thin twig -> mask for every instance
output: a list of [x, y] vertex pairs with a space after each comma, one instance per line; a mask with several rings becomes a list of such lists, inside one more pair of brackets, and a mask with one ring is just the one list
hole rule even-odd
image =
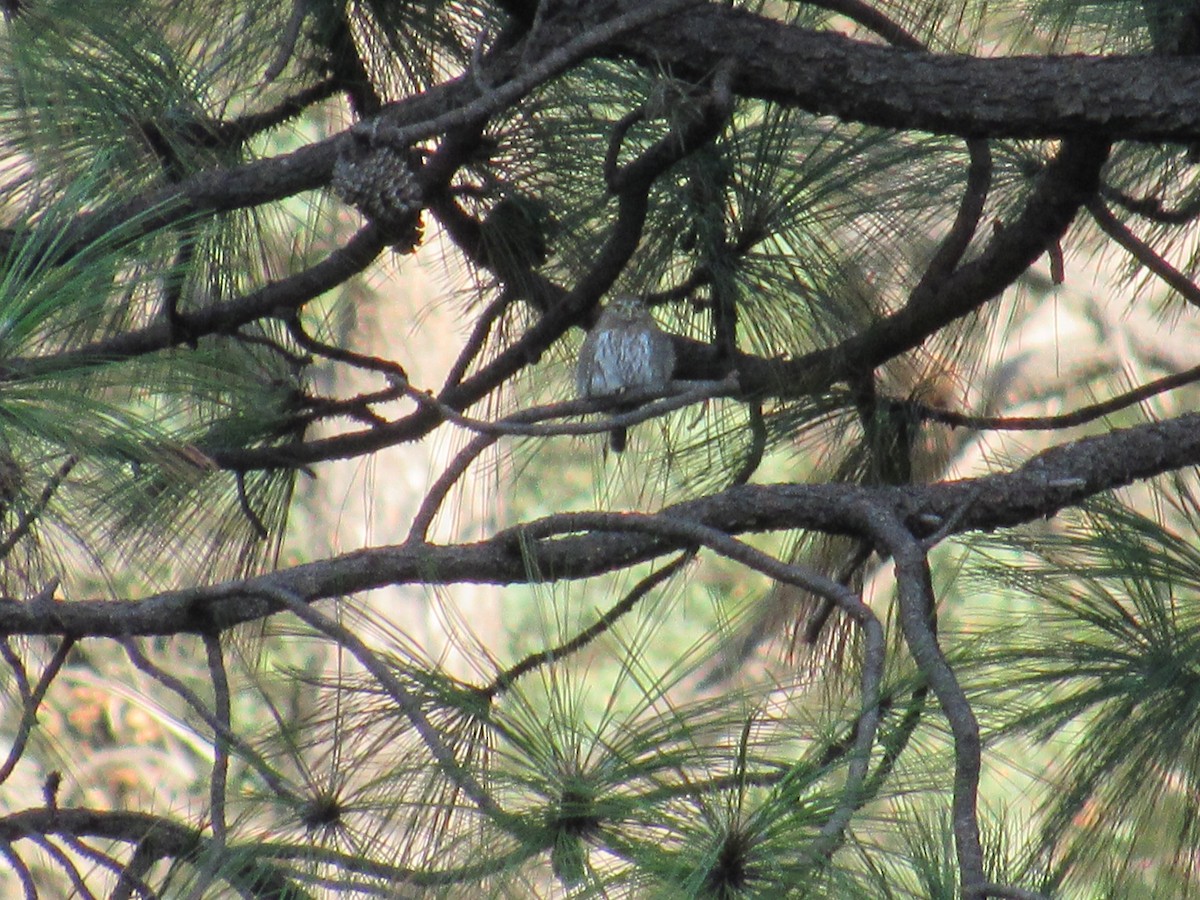
[[47, 482], [37, 500], [26, 510], [21, 513], [16, 526], [0, 545], [0, 560], [6, 558], [20, 540], [26, 535], [49, 505], [56, 491], [78, 462], [76, 456], [72, 455], [67, 457]]
[[895, 731], [890, 737], [881, 738], [881, 759], [864, 790], [865, 795], [869, 798], [875, 796], [884, 782], [890, 775], [901, 754], [910, 740], [922, 718], [928, 694], [928, 686], [922, 685], [912, 692], [909, 703]]
[[[88, 845], [75, 835], [68, 832], [60, 832], [59, 837], [69, 848], [82, 857], [91, 860], [119, 877], [125, 873], [126, 869], [119, 861], [109, 854], [96, 849]], [[147, 900], [156, 896], [155, 892], [142, 882], [141, 891]], [[115, 894], [110, 895], [109, 900], [118, 900]]]
[[1180, 225], [1188, 223], [1200, 215], [1200, 196], [1179, 207], [1173, 208], [1164, 206], [1163, 201], [1156, 197], [1136, 197], [1110, 185], [1104, 184], [1099, 189], [1100, 196], [1130, 212], [1155, 222], [1163, 224]]
[[280, 36], [280, 47], [272, 61], [268, 66], [263, 76], [263, 84], [269, 84], [275, 80], [283, 71], [292, 57], [304, 22], [309, 13], [310, 3], [306, 0], [293, 0], [292, 7], [288, 20]]
[[872, 31], [894, 46], [917, 50], [926, 50], [925, 45], [919, 39], [876, 9], [868, 5], [862, 0], [804, 0], [808, 5], [832, 11], [849, 19]]
[[313, 365], [313, 358], [309, 355], [301, 355], [294, 352], [280, 341], [264, 334], [248, 333], [245, 328], [256, 323], [244, 323], [237, 331], [232, 333], [231, 337], [236, 341], [248, 346], [261, 346], [276, 354], [290, 367], [293, 372], [301, 372], [307, 367]]
[[118, 880], [108, 900], [130, 900], [135, 890], [142, 895], [143, 900], [157, 900], [157, 893], [151, 889], [144, 878], [159, 857], [151, 849], [151, 842], [148, 838], [137, 842], [128, 862], [120, 871]]
[[65, 637], [51, 658], [34, 688], [25, 701], [9, 753], [3, 765], [0, 765], [0, 784], [4, 783], [10, 776], [21, 757], [35, 725], [38, 709], [53, 680], [64, 665], [75, 643], [74, 637]]
[[7, 859], [12, 869], [16, 874], [22, 885], [25, 900], [38, 900], [39, 896], [35, 881], [29, 869], [10, 841], [0, 837], [0, 855]]
[[[180, 314], [179, 318], [184, 330], [194, 339], [215, 334], [230, 334], [254, 320], [273, 317], [285, 321], [308, 302], [366, 269], [387, 246], [386, 239], [374, 225], [367, 224], [344, 244], [310, 267], [267, 284], [238, 298]], [[26, 378], [136, 357], [161, 351], [181, 343], [177, 330], [160, 320], [143, 327], [108, 337], [78, 348], [48, 356], [22, 357], [6, 361], [1, 379]]]
[[296, 417], [296, 421], [310, 424], [315, 421], [338, 417], [344, 417], [358, 421], [368, 425], [383, 425], [388, 420], [370, 408], [376, 404], [385, 403], [396, 400], [404, 396], [405, 388], [396, 384], [377, 391], [366, 392], [347, 398], [335, 398], [309, 395], [299, 401], [305, 411]]
[[499, 440], [499, 435], [492, 433], [482, 433], [473, 438], [447, 465], [426, 494], [413, 517], [408, 534], [405, 539], [404, 544], [419, 544], [427, 541], [430, 528], [447, 496], [475, 459]]
[[30, 835], [29, 839], [51, 857], [61, 870], [66, 874], [74, 889], [72, 896], [78, 896], [88, 900], [98, 900], [97, 896], [89, 889], [78, 868], [62, 849], [42, 835]]
[[915, 401], [891, 401], [909, 406], [922, 420], [939, 422], [954, 427], [962, 427], [977, 430], [1022, 431], [1065, 429], [1085, 424], [1170, 390], [1200, 381], [1200, 364], [1181, 372], [1162, 377], [1112, 398], [1066, 413], [1048, 416], [1016, 417], [975, 416], [934, 407]]
[[[464, 416], [427, 393], [412, 388], [410, 396], [438, 411], [444, 418], [479, 433], [447, 465], [427, 493], [413, 518], [405, 544], [424, 542], [435, 518], [450, 491], [474, 461], [503, 435], [541, 436], [562, 435], [582, 435], [608, 432], [613, 426], [632, 425], [699, 401], [723, 395], [736, 389], [736, 374], [721, 381], [693, 383], [691, 388], [648, 403], [636, 410], [587, 423], [548, 426], [533, 424], [541, 420], [577, 414], [610, 404], [611, 400], [577, 400], [526, 409], [495, 422], [479, 420]], [[663, 392], [649, 391], [626, 395], [622, 399], [657, 396]]]
[[[482, 420], [465, 415], [425, 391], [409, 386], [404, 392], [419, 404], [435, 410], [447, 420], [473, 432], [515, 436], [577, 436], [608, 432], [612, 427], [638, 424], [695, 403], [735, 393], [739, 387], [735, 374], [718, 381], [676, 382], [665, 390], [635, 390], [612, 397], [581, 399], [531, 408], [497, 421]], [[639, 404], [638, 409], [586, 423], [537, 424], [543, 420], [603, 410], [627, 404]]]
[[24, 703], [29, 703], [31, 694], [31, 690], [26, 670], [22, 662], [9, 644], [9, 638], [5, 637], [0, 643], [0, 657], [12, 670], [19, 695]]
[[552, 5], [546, 0], [536, 0], [536, 5], [533, 17], [525, 39], [525, 46], [522, 53], [522, 60], [521, 69], [527, 66], [533, 61], [530, 54], [536, 46], [541, 35], [541, 30], [544, 23], [547, 7]]
[[509, 689], [516, 680], [534, 669], [556, 662], [580, 650], [605, 633], [621, 617], [632, 610], [649, 592], [667, 580], [695, 557], [696, 550], [690, 548], [661, 568], [643, 578], [616, 604], [605, 612], [592, 624], [567, 641], [553, 648], [533, 653], [497, 675], [483, 691], [490, 699]]
[[748, 422], [751, 439], [749, 451], [730, 481], [730, 486], [746, 484], [758, 469], [762, 462], [768, 444], [768, 433], [761, 401], [755, 400], [747, 403]]
[[[911, 296], [920, 297], [936, 292], [961, 260], [977, 230], [991, 185], [992, 159], [988, 141], [978, 138], [968, 138], [966, 142], [969, 158], [966, 183], [955, 218]], [[924, 51], [928, 49], [922, 41], [878, 10], [859, 0], [809, 0], [810, 4], [842, 15], [879, 35], [892, 45], [906, 49]]]
[[490, 335], [492, 327], [509, 306], [514, 298], [506, 288], [483, 309], [477, 317], [471, 332], [462, 349], [447, 374], [442, 387], [442, 392], [461, 383], [471, 365], [478, 356]]
[[956, 508], [947, 516], [941, 518], [936, 531], [921, 540], [921, 547], [926, 554], [948, 537], [958, 532], [959, 526], [979, 498], [981, 492], [977, 484]]
[[240, 509], [251, 525], [260, 540], [266, 540], [269, 536], [269, 531], [251, 505], [246, 491], [246, 473], [241, 470], [236, 470], [235, 477]]
[[189, 900], [201, 900], [218, 875], [224, 863], [227, 845], [226, 798], [229, 758], [229, 745], [220, 733], [233, 733], [230, 718], [230, 701], [228, 680], [219, 635], [207, 631], [202, 636], [205, 647], [209, 671], [214, 693], [214, 716], [222, 725], [222, 730], [215, 730], [213, 741], [213, 761], [209, 786], [210, 806], [210, 824], [213, 837], [201, 865], [195, 873], [192, 888], [188, 895]]
[[734, 102], [732, 83], [735, 63], [731, 57], [721, 60], [713, 73], [712, 82], [696, 117], [687, 121], [679, 129], [674, 129], [627, 165], [618, 167], [614, 172], [606, 173], [606, 180], [610, 192], [620, 194], [652, 177], [656, 177], [663, 169], [662, 160], [676, 161], [683, 158], [716, 137], [732, 113]]
[[630, 129], [645, 117], [644, 111], [639, 108], [627, 113], [613, 125], [602, 164], [602, 171], [604, 179], [610, 190], [614, 191], [618, 190], [619, 159], [622, 142]]
[[300, 345], [314, 354], [336, 361], [346, 363], [360, 369], [382, 373], [391, 381], [398, 385], [407, 384], [408, 376], [403, 367], [393, 361], [366, 354], [362, 354], [334, 345], [326, 343], [307, 333], [298, 315], [290, 315], [287, 320], [288, 331]]
[[404, 148], [437, 134], [470, 125], [509, 107], [543, 82], [558, 75], [603, 45], [634, 29], [700, 4], [704, 0], [660, 0], [656, 2], [640, 4], [629, 11], [588, 29], [575, 39], [552, 51], [535, 63], [523, 65], [518, 76], [494, 87], [473, 101], [435, 117], [407, 126], [394, 126], [387, 124], [372, 128], [374, 136]]
[[992, 158], [988, 141], [980, 139], [967, 139], [966, 144], [969, 157], [966, 182], [955, 219], [943, 238], [917, 286], [913, 291], [913, 297], [927, 292], [933, 296], [961, 261], [976, 233], [991, 185], [992, 171]]
[[[938, 248], [913, 294], [936, 290], [959, 263], [977, 229], [991, 184], [992, 159], [988, 141], [975, 138], [966, 141], [969, 157], [966, 186], [954, 221]], [[924, 51], [928, 49], [922, 41], [878, 10], [859, 0], [809, 0], [811, 5], [830, 10], [846, 17], [879, 35], [892, 45], [907, 49]]]
[[225, 741], [229, 747], [236, 749], [240, 757], [250, 765], [279, 799], [291, 805], [299, 802], [297, 792], [290, 789], [281, 775], [269, 766], [263, 758], [234, 732], [201, 700], [199, 696], [180, 680], [156, 665], [143, 654], [132, 639], [127, 638], [119, 641], [135, 667], [163, 685], [184, 700], [214, 732], [214, 737]]
[[[825, 598], [821, 598], [817, 607], [805, 624], [803, 642], [811, 645], [816, 643], [834, 608], [833, 604]], [[873, 548], [869, 542], [860, 541], [850, 557], [835, 575], [835, 580], [839, 583], [848, 585], [852, 578], [867, 561], [873, 552]]]
[[209, 670], [214, 692], [214, 714], [224, 727], [214, 734], [214, 758], [210, 788], [211, 822], [215, 848], [219, 852], [224, 850], [227, 839], [227, 827], [225, 811], [225, 796], [229, 764], [229, 743], [222, 734], [232, 734], [230, 690], [222, 646], [219, 636], [206, 632], [203, 636]]
[[1087, 205], [1087, 209], [1101, 230], [1121, 246], [1143, 266], [1163, 281], [1191, 305], [1200, 307], [1200, 287], [1188, 277], [1177, 269], [1149, 245], [1136, 236], [1134, 232], [1116, 218], [1100, 199], [1093, 198]]
[[236, 147], [265, 131], [283, 124], [290, 119], [297, 117], [310, 106], [330, 98], [344, 86], [342, 80], [335, 76], [329, 76], [282, 98], [271, 108], [255, 112], [249, 112], [228, 121], [195, 123], [189, 134], [202, 146]]

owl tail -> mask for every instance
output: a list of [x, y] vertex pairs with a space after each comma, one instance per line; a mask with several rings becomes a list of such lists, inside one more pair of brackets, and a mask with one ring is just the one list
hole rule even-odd
[[618, 427], [610, 430], [610, 446], [614, 453], [620, 453], [625, 450], [627, 442], [627, 427]]

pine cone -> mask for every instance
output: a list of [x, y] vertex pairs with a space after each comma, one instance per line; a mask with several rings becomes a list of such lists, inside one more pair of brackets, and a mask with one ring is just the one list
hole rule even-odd
[[387, 145], [374, 143], [365, 135], [354, 134], [335, 162], [331, 182], [332, 189], [339, 198], [358, 209], [387, 236], [392, 247], [399, 252], [412, 252], [420, 243], [423, 236], [421, 217], [424, 204], [421, 190], [414, 173], [415, 161], [413, 153], [404, 154]]

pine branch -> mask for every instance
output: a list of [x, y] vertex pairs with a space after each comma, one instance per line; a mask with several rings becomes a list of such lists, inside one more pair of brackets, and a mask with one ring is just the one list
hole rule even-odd
[[[531, 542], [519, 538], [525, 528], [533, 535], [574, 531], [576, 517], [562, 513], [512, 529], [476, 543], [439, 545], [416, 541], [389, 547], [371, 548], [245, 580], [168, 592], [137, 600], [31, 604], [9, 599], [0, 601], [0, 635], [112, 636], [174, 634], [223, 629], [278, 613], [285, 605], [268, 599], [273, 591], [285, 591], [307, 602], [394, 584], [536, 583], [553, 573], [554, 580], [585, 578], [633, 565], [689, 546], [691, 542], [654, 535], [615, 534], [602, 531]], [[856, 510], [864, 504], [891, 512], [918, 538], [938, 533], [944, 523], [953, 522], [951, 534], [1010, 527], [1048, 517], [1106, 491], [1164, 473], [1200, 464], [1200, 413], [1086, 438], [1042, 452], [1014, 470], [961, 481], [927, 485], [865, 487], [849, 484], [740, 485], [707, 497], [667, 506], [660, 514], [716, 527], [728, 534], [802, 528], [834, 534], [863, 535]]]
[[1130, 228], [1123, 223], [1097, 198], [1088, 203], [1088, 211], [1101, 230], [1127, 251], [1139, 263], [1169, 286], [1180, 298], [1195, 307], [1200, 307], [1200, 287], [1190, 278], [1172, 265], [1149, 245], [1137, 237]]
[[[673, 17], [670, 28], [643, 29], [616, 44], [612, 52], [632, 55], [647, 66], [668, 67], [682, 77], [696, 79], [726, 60], [736, 67], [735, 92], [851, 122], [975, 138], [1055, 138], [1109, 135], [1115, 139], [1186, 141], [1200, 136], [1200, 112], [1193, 99], [1200, 87], [1200, 64], [1193, 58], [1156, 59], [1151, 67], [1143, 57], [1039, 57], [981, 58], [895, 49], [783, 23], [742, 9], [713, 3]], [[616, 0], [587, 4], [593, 9], [624, 7]]]
[[965, 900], [983, 900], [987, 897], [984, 858], [978, 818], [978, 799], [982, 744], [979, 725], [971, 704], [942, 652], [936, 633], [936, 606], [927, 553], [915, 536], [903, 526], [895, 516], [875, 509], [864, 511], [864, 523], [879, 550], [895, 561], [899, 601], [899, 622], [907, 645], [921, 672], [937, 697], [950, 725], [954, 741], [955, 765], [952, 805], [952, 815], [961, 891]]
[[[727, 68], [717, 76], [701, 113], [685, 127], [655, 142], [622, 168], [612, 188], [617, 197], [617, 215], [588, 269], [578, 279], [576, 286], [566, 293], [523, 336], [472, 375], [446, 387], [437, 398], [441, 406], [461, 411], [493, 392], [500, 385], [534, 361], [560, 337], [592, 310], [637, 250], [646, 221], [650, 192], [657, 178], [678, 161], [710, 141], [723, 128], [733, 105]], [[309, 442], [276, 447], [212, 451], [212, 456], [224, 467], [236, 469], [295, 467], [326, 459], [343, 458], [372, 452], [390, 445], [424, 436], [442, 421], [440, 410], [424, 404], [415, 413], [383, 426]], [[457, 156], [459, 151], [448, 151], [448, 155]]]
[[[91, 836], [140, 846], [145, 856], [155, 859], [194, 861], [202, 857], [210, 840], [198, 830], [161, 816], [138, 812], [56, 807], [26, 809], [0, 817], [0, 845], [43, 835], [68, 834], [77, 837]], [[276, 867], [264, 858], [249, 858], [223, 869], [220, 878], [252, 897], [297, 897], [296, 887], [284, 869]]]
[[312, 300], [366, 269], [386, 247], [386, 240], [373, 225], [362, 229], [343, 246], [315, 265], [273, 282], [245, 296], [190, 312], [179, 312], [175, 322], [161, 320], [137, 330], [120, 333], [87, 345], [49, 356], [15, 358], [6, 362], [0, 371], [0, 378], [30, 378], [95, 365], [130, 359], [175, 347], [186, 341], [217, 334], [231, 334], [244, 325], [267, 318], [287, 318]]
[[914, 401], [887, 401], [906, 407], [923, 420], [976, 430], [1014, 431], [1059, 430], [1086, 424], [1170, 390], [1200, 381], [1200, 365], [1177, 373], [1165, 376], [1103, 401], [1062, 414], [1043, 416], [976, 416], [930, 406]]

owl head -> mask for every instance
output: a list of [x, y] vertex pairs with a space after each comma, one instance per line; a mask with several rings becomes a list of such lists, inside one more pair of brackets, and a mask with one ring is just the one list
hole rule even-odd
[[616, 319], [626, 321], [640, 321], [648, 314], [640, 297], [632, 294], [623, 293], [615, 296], [605, 307], [605, 311], [610, 319]]

